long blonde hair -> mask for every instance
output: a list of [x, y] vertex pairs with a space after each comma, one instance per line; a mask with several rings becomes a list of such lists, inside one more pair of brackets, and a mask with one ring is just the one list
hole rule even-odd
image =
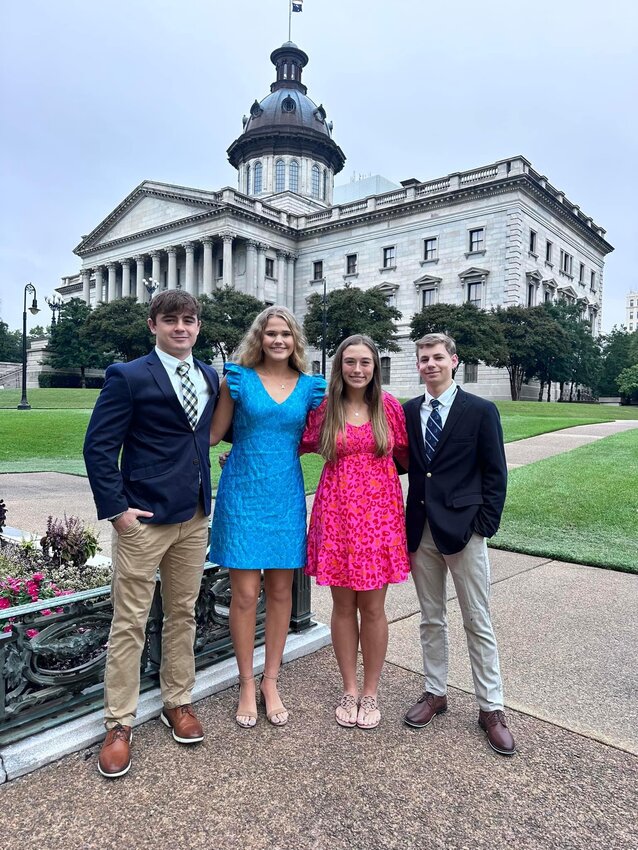
[[354, 335], [347, 338], [339, 345], [332, 362], [332, 370], [329, 385], [325, 414], [319, 441], [319, 453], [328, 461], [335, 460], [338, 435], [342, 434], [345, 441], [346, 435], [345, 388], [343, 378], [343, 354], [346, 348], [353, 345], [364, 345], [371, 351], [374, 367], [372, 380], [366, 387], [364, 397], [369, 409], [377, 456], [383, 456], [389, 454], [389, 440], [388, 425], [383, 403], [380, 362], [379, 353], [372, 339], [364, 335]]
[[305, 349], [306, 345], [306, 340], [302, 329], [295, 317], [286, 307], [274, 305], [267, 308], [257, 315], [233, 355], [232, 361], [247, 368], [255, 368], [263, 359], [263, 336], [269, 319], [273, 317], [283, 318], [293, 335], [294, 349], [288, 361], [291, 368], [299, 372], [306, 372], [308, 367]]

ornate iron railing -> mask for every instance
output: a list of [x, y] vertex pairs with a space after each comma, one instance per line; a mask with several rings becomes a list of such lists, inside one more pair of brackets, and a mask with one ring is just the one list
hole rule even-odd
[[[103, 702], [103, 683], [107, 643], [112, 613], [109, 586], [0, 611], [0, 745], [11, 743], [97, 709]], [[198, 670], [233, 655], [228, 621], [231, 594], [228, 570], [207, 562], [196, 607], [195, 659]], [[141, 691], [157, 686], [161, 656], [162, 604], [158, 578], [146, 632], [146, 640], [141, 661]], [[311, 627], [309, 579], [299, 569], [294, 576], [291, 630], [296, 633]], [[258, 602], [256, 644], [264, 643], [265, 599], [263, 589]], [[8, 622], [12, 631], [1, 631]], [[56, 606], [51, 614], [42, 613]]]

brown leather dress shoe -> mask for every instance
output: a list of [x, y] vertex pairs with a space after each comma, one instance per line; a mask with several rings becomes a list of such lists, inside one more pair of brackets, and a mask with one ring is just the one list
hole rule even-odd
[[447, 696], [438, 696], [430, 692], [425, 691], [418, 700], [407, 712], [404, 717], [404, 722], [408, 725], [414, 728], [423, 728], [429, 724], [436, 715], [442, 714], [447, 711]]
[[187, 704], [170, 709], [165, 707], [162, 710], [161, 718], [162, 722], [168, 727], [172, 729], [173, 738], [178, 742], [184, 744], [191, 744], [201, 742], [204, 736], [203, 729], [191, 705]]
[[124, 775], [129, 771], [131, 763], [130, 750], [132, 739], [132, 727], [118, 724], [108, 730], [100, 751], [98, 762], [98, 772], [106, 778], [116, 778]]
[[505, 716], [503, 710], [486, 711], [480, 710], [478, 722], [480, 727], [486, 732], [489, 744], [494, 751], [502, 755], [511, 756], [515, 754], [516, 750], [514, 739], [508, 728]]

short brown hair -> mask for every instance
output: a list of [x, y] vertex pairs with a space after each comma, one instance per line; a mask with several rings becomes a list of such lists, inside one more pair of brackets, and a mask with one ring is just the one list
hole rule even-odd
[[417, 357], [421, 348], [426, 347], [434, 346], [438, 344], [443, 344], [449, 355], [452, 356], [456, 354], [456, 347], [455, 340], [449, 336], [443, 333], [429, 333], [415, 342]]
[[149, 305], [149, 317], [154, 324], [159, 314], [166, 315], [170, 314], [177, 315], [193, 315], [200, 319], [201, 309], [200, 303], [190, 294], [181, 290], [166, 290], [153, 297]]

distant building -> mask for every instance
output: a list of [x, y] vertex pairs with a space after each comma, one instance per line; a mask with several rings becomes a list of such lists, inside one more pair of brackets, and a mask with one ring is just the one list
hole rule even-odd
[[638, 291], [634, 291], [632, 290], [626, 294], [626, 306], [625, 325], [628, 331], [632, 332], [633, 331], [638, 330]]
[[[270, 303], [286, 304], [303, 320], [311, 292], [341, 288], [347, 283], [364, 288], [379, 286], [403, 315], [397, 327], [402, 351], [382, 356], [384, 386], [401, 397], [419, 393], [413, 343], [409, 339], [409, 324], [414, 313], [437, 301], [458, 304], [468, 300], [485, 310], [497, 305], [532, 305], [561, 298], [578, 304], [594, 333], [600, 333], [604, 259], [612, 249], [602, 228], [519, 155], [431, 180], [406, 179], [398, 186], [377, 175], [334, 187], [334, 178], [344, 167], [345, 155], [333, 139], [325, 108], [309, 99], [301, 74], [309, 57], [289, 41], [270, 54], [277, 73], [268, 96], [253, 103], [243, 121], [243, 131], [228, 149], [229, 160], [238, 172], [237, 189], [204, 190], [145, 180], [81, 241], [75, 251], [83, 263], [79, 274], [65, 278], [58, 291], [65, 298], [80, 295], [89, 304], [133, 294], [140, 300], [149, 300], [143, 279], [156, 280], [160, 289], [182, 288], [194, 294], [209, 293], [219, 286], [232, 286]], [[505, 372], [484, 367], [461, 366], [456, 378], [476, 393], [493, 398], [509, 398], [509, 384]], [[318, 368], [319, 354], [313, 354], [314, 368]]]

